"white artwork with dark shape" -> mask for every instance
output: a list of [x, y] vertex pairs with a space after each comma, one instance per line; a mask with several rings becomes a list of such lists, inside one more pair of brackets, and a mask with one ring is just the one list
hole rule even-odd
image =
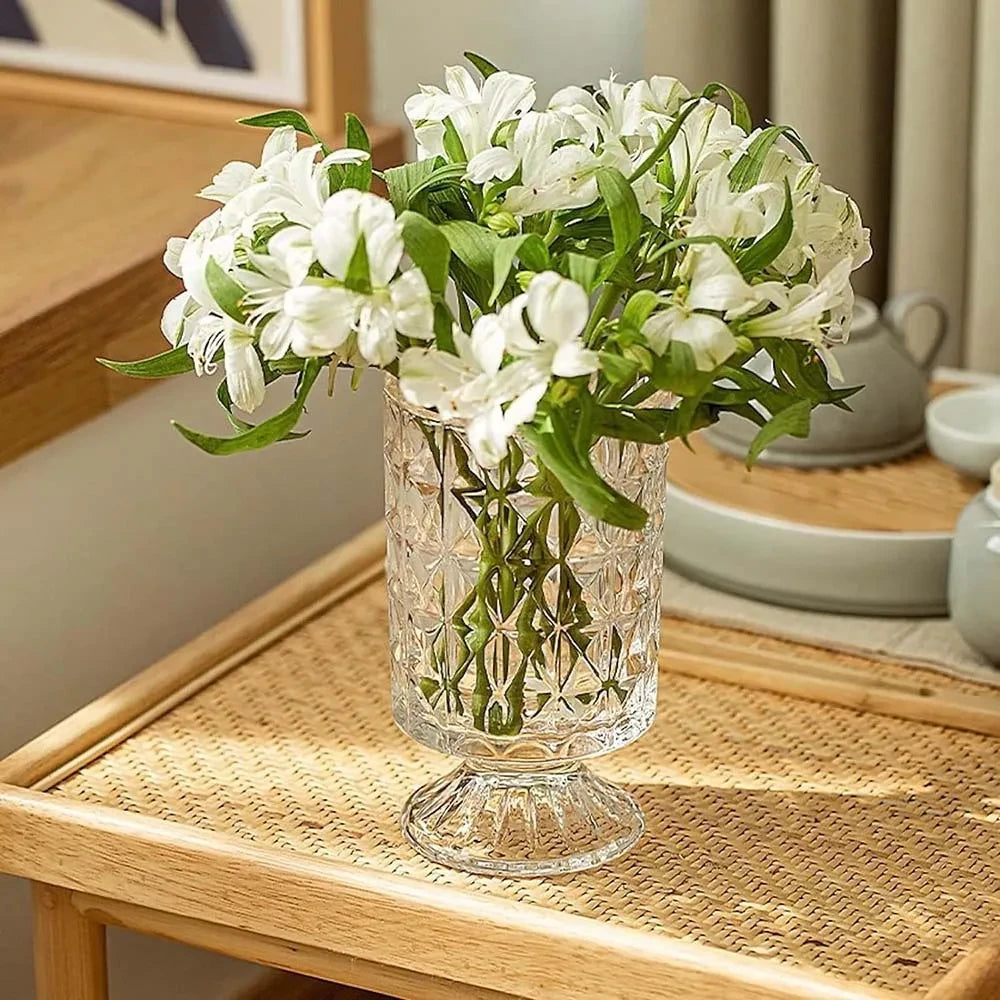
[[307, 97], [304, 0], [0, 0], [0, 66], [281, 104], [303, 105]]

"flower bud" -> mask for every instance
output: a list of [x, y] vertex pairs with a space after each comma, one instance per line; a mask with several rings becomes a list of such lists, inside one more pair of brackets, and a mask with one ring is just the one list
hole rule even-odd
[[514, 216], [510, 212], [502, 211], [498, 211], [487, 216], [485, 221], [488, 228], [499, 235], [503, 236], [512, 234], [518, 232], [518, 224]]

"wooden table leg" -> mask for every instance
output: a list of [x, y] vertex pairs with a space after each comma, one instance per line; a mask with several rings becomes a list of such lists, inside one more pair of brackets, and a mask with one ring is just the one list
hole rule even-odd
[[84, 917], [70, 904], [70, 891], [36, 882], [32, 885], [33, 896], [36, 1000], [108, 1000], [108, 988], [105, 933], [105, 927]]

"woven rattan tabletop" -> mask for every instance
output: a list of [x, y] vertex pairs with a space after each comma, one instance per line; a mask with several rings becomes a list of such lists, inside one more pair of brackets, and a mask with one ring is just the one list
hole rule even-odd
[[[301, 613], [295, 627], [216, 668], [212, 677], [135, 723], [60, 770], [36, 792], [16, 792], [40, 813], [66, 807], [69, 824], [99, 827], [110, 837], [156, 840], [183, 826], [185, 851], [212, 851], [216, 841], [246, 858], [238, 876], [253, 885], [256, 865], [272, 870], [272, 857], [338, 883], [345, 871], [395, 879], [424, 898], [488, 906], [488, 921], [515, 920], [511, 933], [563, 916], [577, 919], [568, 926], [641, 964], [642, 942], [669, 945], [678, 963], [730, 955], [722, 989], [686, 993], [685, 980], [651, 964], [643, 997], [921, 997], [976, 940], [992, 932], [1000, 906], [1000, 782], [997, 777], [997, 738], [664, 672], [656, 725], [646, 737], [594, 766], [635, 793], [647, 816], [647, 833], [633, 853], [595, 872], [542, 880], [503, 880], [469, 876], [429, 865], [404, 843], [397, 823], [402, 803], [416, 784], [449, 768], [449, 761], [410, 741], [392, 725], [389, 705], [384, 580], [368, 570], [334, 604]], [[536, 995], [516, 976], [498, 981], [488, 961], [476, 970], [478, 916], [468, 918], [461, 941], [442, 942], [412, 926], [422, 959], [403, 954], [399, 963], [415, 969], [439, 948], [463, 956], [463, 981], [514, 995]], [[161, 891], [136, 880], [120, 895], [132, 903], [169, 909]], [[91, 893], [96, 889], [61, 856], [62, 884]], [[10, 854], [9, 836], [30, 830], [10, 821], [11, 806], [0, 817], [0, 848]], [[355, 949], [314, 912], [325, 947]], [[635, 990], [579, 986], [579, 997], [636, 996]], [[666, 662], [673, 635], [706, 628], [665, 621]], [[195, 889], [173, 911], [199, 916]], [[17, 874], [31, 874], [29, 861], [8, 866]], [[220, 899], [218, 923], [226, 923], [226, 899]], [[457, 990], [455, 997], [498, 995]], [[125, 813], [140, 822], [122, 827]]]

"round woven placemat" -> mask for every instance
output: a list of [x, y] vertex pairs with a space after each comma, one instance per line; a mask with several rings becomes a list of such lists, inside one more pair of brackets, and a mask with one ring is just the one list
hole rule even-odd
[[983, 488], [983, 484], [964, 476], [923, 450], [895, 461], [859, 467], [812, 469], [758, 465], [747, 471], [744, 461], [721, 453], [701, 434], [692, 437], [692, 450], [677, 446], [671, 450], [669, 480], [694, 496], [754, 514], [819, 527], [863, 531], [950, 533], [968, 501]]
[[655, 728], [642, 741], [596, 764], [601, 773], [628, 786], [647, 813], [647, 833], [632, 854], [600, 870], [562, 878], [515, 881], [466, 876], [425, 863], [403, 841], [397, 824], [401, 806], [415, 785], [450, 768], [447, 760], [413, 743], [392, 725], [389, 708], [384, 585], [381, 579], [259, 654], [57, 786], [54, 794], [232, 835], [260, 844], [467, 888], [815, 970], [910, 997], [932, 985], [974, 940], [993, 929], [1000, 900], [1000, 783], [997, 779], [998, 740], [664, 673]]

